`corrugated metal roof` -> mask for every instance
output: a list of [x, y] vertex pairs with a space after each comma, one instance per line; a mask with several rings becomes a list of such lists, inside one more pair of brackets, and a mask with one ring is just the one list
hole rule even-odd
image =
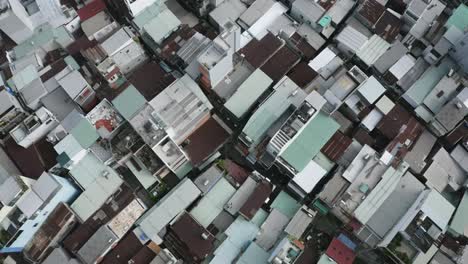
[[357, 52], [368, 40], [367, 36], [366, 36], [351, 26], [348, 25], [337, 35], [336, 40], [340, 42], [352, 50], [352, 51]]
[[240, 215], [229, 227], [225, 232], [227, 237], [220, 246], [216, 249], [214, 253], [214, 257], [209, 264], [219, 264], [232, 263], [234, 260], [245, 246], [246, 245], [253, 241], [259, 230], [259, 228], [253, 223], [246, 220]]
[[298, 210], [294, 216], [286, 227], [284, 231], [290, 235], [295, 238], [300, 239], [306, 230], [308, 226], [312, 223], [313, 218], [315, 215], [314, 211], [310, 210], [306, 213], [307, 208], [304, 208], [305, 206], [303, 208], [303, 209]]
[[142, 29], [144, 25], [148, 23], [158, 15], [164, 10], [167, 9], [167, 5], [161, 5], [159, 1], [155, 1], [155, 3], [146, 8], [141, 12], [133, 19], [133, 23], [135, 23], [136, 24], [138, 28]]
[[190, 179], [185, 179], [167, 194], [154, 206], [140, 218], [139, 226], [144, 233], [154, 242], [158, 244], [162, 243], [162, 238], [159, 237], [158, 234], [174, 217], [184, 210], [200, 195], [200, 191]]
[[381, 56], [376, 60], [373, 66], [381, 73], [384, 73], [393, 65], [404, 55], [408, 52], [408, 49], [399, 41], [395, 41], [389, 49]]
[[70, 169], [70, 173], [72, 176], [85, 190], [73, 203], [71, 207], [83, 222], [85, 221], [93, 214], [116, 192], [123, 182], [122, 178], [112, 169], [101, 162], [92, 152], [88, 152], [81, 160]]
[[450, 229], [461, 235], [468, 236], [468, 191], [465, 191], [465, 193], [460, 203], [450, 224]]
[[296, 105], [304, 100], [306, 94], [292, 81], [288, 77], [284, 77], [274, 88], [275, 89], [271, 96], [263, 102], [251, 117], [245, 126], [242, 132], [256, 145], [261, 138], [275, 121], [285, 112], [290, 105]]
[[413, 204], [425, 188], [424, 184], [423, 184], [410, 173], [407, 173], [400, 181], [395, 189], [391, 194], [369, 220], [367, 224], [376, 234], [382, 237], [398, 222]]
[[356, 219], [363, 224], [366, 224], [373, 215], [380, 207], [396, 188], [406, 170], [397, 170], [390, 166], [385, 172], [382, 176], [381, 180], [354, 212]]
[[258, 244], [254, 242], [255, 243], [250, 243], [250, 244], [237, 261], [236, 263], [243, 264], [250, 264], [255, 263], [260, 264], [264, 264], [268, 263], [268, 258], [270, 257], [270, 253], [261, 248]]
[[246, 79], [241, 85], [233, 95], [224, 105], [226, 108], [239, 118], [243, 116], [255, 102], [268, 88], [272, 84], [273, 80], [269, 77], [261, 70], [257, 69]]
[[242, 15], [238, 18], [249, 27], [251, 26], [264, 15], [268, 12], [268, 10], [277, 2], [273, 0], [256, 0], [244, 13], [243, 11]]
[[171, 32], [181, 25], [180, 21], [169, 9], [165, 9], [150, 21], [143, 26], [144, 31], [158, 44], [161, 44], [162, 41], [171, 34]]
[[380, 56], [381, 56], [387, 51], [390, 46], [390, 44], [383, 39], [377, 35], [373, 35], [361, 48], [356, 54], [363, 62], [369, 66], [373, 65], [377, 60]]
[[290, 219], [286, 216], [276, 209], [273, 209], [261, 227], [259, 232], [256, 237], [255, 242], [261, 247], [266, 250], [270, 250], [279, 238], [285, 227]]
[[423, 74], [406, 92], [403, 96], [404, 99], [414, 107], [418, 106], [422, 103], [424, 99], [443, 77], [445, 75], [446, 75], [455, 64], [449, 57], [445, 57], [438, 66], [433, 66], [426, 70]]
[[113, 105], [126, 120], [130, 120], [139, 110], [143, 108], [147, 101], [136, 88], [132, 85], [131, 85], [123, 91], [119, 96], [112, 101]]
[[293, 140], [290, 145], [285, 148], [280, 155], [280, 156], [298, 171], [304, 169], [309, 162], [320, 150], [340, 127], [338, 123], [330, 117], [321, 112], [319, 112], [314, 118], [307, 123], [303, 129]]
[[222, 211], [224, 206], [229, 200], [236, 191], [236, 190], [225, 178], [221, 178], [213, 187], [199, 202], [190, 212], [194, 219], [198, 221], [203, 227], [207, 228], [213, 221], [217, 216]]

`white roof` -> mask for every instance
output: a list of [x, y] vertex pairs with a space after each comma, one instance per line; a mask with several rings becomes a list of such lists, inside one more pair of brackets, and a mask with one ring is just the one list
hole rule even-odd
[[398, 60], [389, 70], [399, 81], [415, 64], [417, 60], [412, 56], [408, 54]]
[[381, 111], [382, 113], [386, 115], [387, 114], [392, 110], [395, 105], [395, 103], [390, 99], [386, 96], [384, 95], [377, 101], [375, 105], [377, 109]]
[[363, 125], [370, 131], [372, 131], [377, 125], [384, 116], [380, 111], [375, 108], [362, 120], [362, 125]]
[[109, 56], [111, 56], [131, 43], [133, 40], [128, 34], [124, 27], [122, 28], [116, 32], [101, 44], [101, 46], [108, 55]]
[[251, 26], [264, 15], [265, 15], [276, 2], [275, 0], [257, 0], [253, 2], [253, 3], [240, 17], [239, 19], [248, 26]]
[[364, 167], [367, 162], [364, 158], [368, 155], [369, 155], [371, 159], [376, 152], [376, 151], [369, 146], [368, 145], [364, 145], [352, 162], [348, 167], [343, 174], [343, 178], [344, 178], [350, 182], [353, 182], [358, 175]]
[[315, 71], [317, 72], [322, 68], [324, 67], [329, 63], [337, 56], [331, 49], [327, 47], [319, 54], [312, 60], [310, 61], [308, 65]]
[[30, 189], [17, 201], [16, 205], [28, 218], [32, 216], [44, 203], [36, 193]]
[[314, 188], [319, 181], [324, 177], [327, 172], [325, 169], [324, 169], [318, 164], [315, 161], [311, 160], [302, 171], [299, 172], [293, 179], [293, 181], [307, 193], [310, 193]]
[[79, 71], [75, 70], [68, 74], [62, 78], [57, 80], [58, 82], [63, 88], [70, 97], [70, 98], [75, 99], [78, 95], [85, 87], [89, 86], [88, 82], [85, 80]]
[[448, 201], [436, 190], [432, 189], [426, 198], [420, 210], [436, 224], [440, 228], [445, 231], [451, 218], [451, 217], [455, 210], [455, 207]]
[[45, 172], [43, 172], [43, 173], [38, 179], [31, 187], [32, 190], [44, 201], [46, 201], [56, 190], [56, 189], [60, 187], [60, 185], [49, 173]]
[[319, 110], [326, 104], [327, 100], [321, 95], [316, 91], [314, 89], [304, 100], [311, 104], [311, 106], [315, 108], [317, 110]]
[[95, 212], [116, 192], [123, 182], [123, 181], [115, 171], [101, 162], [92, 152], [88, 152], [83, 158], [71, 167], [70, 172], [72, 176], [85, 190], [73, 203], [71, 207], [80, 218], [84, 222]]
[[371, 104], [373, 104], [386, 90], [384, 86], [373, 76], [371, 76], [363, 83], [362, 83], [358, 89], [358, 92]]
[[468, 108], [468, 87], [465, 87], [457, 96], [457, 98], [461, 101], [462, 101], [466, 108], [467, 106]]
[[180, 213], [186, 209], [194, 200], [198, 198], [201, 192], [191, 180], [187, 178], [181, 182], [169, 193], [165, 195], [163, 199], [150, 209], [141, 219], [139, 225], [142, 231], [154, 242], [160, 245], [163, 241], [162, 238], [157, 234], [165, 227]]

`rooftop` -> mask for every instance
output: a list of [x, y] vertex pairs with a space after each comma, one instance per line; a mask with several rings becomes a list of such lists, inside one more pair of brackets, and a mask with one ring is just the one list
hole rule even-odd
[[272, 210], [268, 216], [265, 221], [261, 226], [260, 230], [256, 237], [255, 242], [262, 248], [267, 251], [271, 249], [276, 243], [290, 219], [286, 216], [276, 209], [272, 209]]
[[150, 21], [142, 26], [144, 31], [157, 43], [155, 44], [161, 44], [164, 39], [168, 37], [171, 33], [179, 27], [181, 23], [179, 19], [168, 9], [165, 9], [158, 14]]
[[177, 249], [182, 248], [187, 250], [186, 254], [188, 255], [189, 259], [195, 262], [198, 262], [202, 260], [210, 253], [214, 250], [214, 244], [215, 238], [188, 213], [184, 213], [179, 217], [175, 223], [171, 224], [168, 233], [165, 238], [165, 242], [169, 248]]
[[385, 11], [380, 17], [374, 27], [374, 31], [377, 32], [375, 33], [390, 43], [392, 43], [396, 38], [400, 32], [400, 29], [403, 25], [403, 21], [392, 13], [393, 12]]
[[329, 246], [326, 251], [326, 255], [333, 259], [337, 264], [352, 264], [356, 256], [352, 249], [348, 248], [342, 241], [337, 238], [334, 238]]
[[249, 63], [255, 68], [259, 68], [281, 48], [285, 44], [281, 40], [270, 33], [268, 33], [259, 41], [255, 39], [251, 40], [248, 44], [238, 51], [241, 56], [245, 57], [245, 60]]
[[269, 87], [273, 82], [273, 80], [261, 70], [257, 69], [245, 80], [229, 100], [223, 105], [230, 111], [238, 118], [241, 118], [252, 106], [255, 102]]
[[70, 252], [74, 253], [86, 243], [89, 239], [102, 225], [106, 224], [114, 217], [135, 198], [135, 197], [129, 187], [125, 185], [121, 185], [121, 191], [112, 197], [112, 200], [102, 206], [99, 210], [95, 212], [93, 216], [78, 226], [75, 230], [68, 234], [66, 238], [63, 242], [64, 247]]
[[133, 258], [141, 251], [145, 250], [147, 248], [144, 243], [140, 239], [133, 231], [130, 231], [119, 241], [115, 247], [114, 247], [106, 254], [101, 263], [106, 264], [127, 264]]
[[256, 213], [264, 203], [266, 200], [270, 195], [272, 191], [272, 184], [266, 180], [262, 180], [262, 181], [258, 183], [254, 191], [250, 195], [247, 200], [240, 209], [239, 212], [242, 215], [247, 219], [252, 219]]
[[290, 79], [300, 87], [304, 89], [313, 81], [318, 74], [310, 67], [308, 65], [306, 62], [300, 62], [294, 66], [287, 75]]
[[453, 217], [450, 223], [450, 224], [449, 228], [454, 231], [458, 234], [466, 236], [468, 235], [468, 191], [465, 191], [465, 192], [462, 199], [459, 204]]
[[207, 228], [213, 221], [223, 210], [224, 206], [229, 200], [236, 191], [236, 189], [224, 178], [220, 178], [216, 183], [210, 190], [198, 203], [190, 212], [192, 216], [199, 224], [205, 228]]
[[293, 66], [299, 62], [300, 56], [293, 52], [288, 46], [284, 46], [273, 55], [262, 67], [261, 65], [261, 70], [267, 75], [275, 82], [281, 79]]
[[156, 96], [167, 87], [175, 81], [175, 77], [171, 74], [166, 72], [157, 62], [151, 61], [134, 70], [128, 78], [128, 80], [144, 97], [148, 101], [152, 100]]
[[468, 22], [467, 22], [466, 18], [468, 15], [468, 6], [465, 4], [460, 4], [454, 11], [446, 23], [446, 27], [449, 27], [450, 25], [455, 26], [461, 31], [465, 31], [468, 26]]
[[158, 202], [156, 205], [151, 208], [142, 216], [138, 222], [138, 224], [142, 231], [154, 242], [158, 244], [162, 243], [163, 239], [159, 236], [159, 232], [169, 224], [177, 215], [188, 207], [201, 193], [194, 183], [189, 179], [184, 179]]
[[270, 254], [262, 248], [255, 242], [251, 243], [250, 243], [246, 250], [243, 252], [237, 261], [237, 263], [241, 264], [262, 263], [267, 263], [268, 259], [270, 256]]
[[328, 158], [333, 161], [337, 161], [344, 153], [344, 152], [349, 146], [352, 142], [352, 138], [350, 138], [342, 133], [338, 131], [337, 131], [323, 147], [322, 146], [321, 152]]
[[227, 130], [227, 126], [223, 124], [220, 124], [221, 120], [218, 121], [218, 118], [215, 116], [210, 118], [189, 136], [187, 138], [182, 145], [183, 150], [187, 153], [188, 157], [194, 166], [200, 165], [205, 161], [225, 143], [228, 139], [230, 135], [230, 131]]
[[44, 222], [31, 240], [26, 246], [24, 250], [24, 254], [31, 260], [39, 261], [44, 257], [49, 250], [49, 247], [53, 245], [53, 242], [57, 237], [61, 238], [59, 234], [68, 231], [77, 220], [74, 214], [66, 204], [60, 203], [51, 213]]
[[294, 216], [301, 206], [300, 203], [284, 191], [281, 191], [276, 198], [275, 198], [270, 206], [271, 208], [276, 209], [289, 218], [293, 218]]
[[305, 99], [306, 94], [291, 80], [287, 77], [285, 77], [273, 87], [273, 93], [258, 107], [245, 126], [242, 132], [247, 142], [256, 146], [268, 130], [288, 108], [292, 105], [296, 107]]
[[146, 100], [142, 94], [132, 85], [128, 87], [111, 102], [114, 106], [126, 120], [129, 120], [136, 115], [138, 111], [142, 109], [146, 102]]
[[372, 25], [376, 24], [379, 19], [384, 12], [385, 11], [385, 7], [380, 3], [376, 0], [366, 0], [360, 7], [358, 11], [358, 12], [362, 17], [366, 19], [368, 23], [372, 26]]
[[94, 0], [89, 3], [82, 8], [77, 10], [78, 16], [79, 16], [81, 21], [85, 21], [90, 18], [102, 11], [106, 10], [106, 6], [103, 0]]
[[305, 168], [308, 163], [320, 150], [328, 141], [339, 128], [339, 124], [330, 117], [320, 111], [315, 117], [310, 120], [292, 141], [280, 154], [281, 158], [282, 158], [297, 171], [300, 171]]
[[87, 264], [91, 264], [96, 262], [98, 258], [106, 252], [118, 239], [118, 238], [107, 226], [103, 226], [98, 229], [94, 235], [81, 247], [77, 254], [82, 261]]

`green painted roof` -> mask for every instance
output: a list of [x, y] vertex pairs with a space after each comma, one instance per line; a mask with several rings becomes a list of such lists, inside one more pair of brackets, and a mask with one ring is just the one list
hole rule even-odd
[[276, 209], [286, 216], [290, 218], [294, 217], [294, 216], [301, 206], [301, 204], [284, 191], [281, 191], [277, 197], [275, 199], [271, 205], [271, 209], [272, 208]]
[[70, 56], [65, 57], [64, 60], [67, 64], [67, 65], [71, 67], [75, 70], [79, 70], [80, 68], [79, 64], [76, 61], [73, 57], [69, 55]]
[[280, 155], [282, 158], [298, 171], [302, 171], [305, 167], [320, 151], [320, 150], [328, 141], [338, 129], [340, 126], [335, 120], [320, 111], [313, 119], [309, 121], [299, 133]]
[[468, 191], [465, 191], [465, 193], [460, 203], [450, 224], [450, 229], [461, 235], [468, 235]]
[[288, 108], [292, 102], [288, 99], [290, 94], [299, 87], [293, 82], [289, 81], [290, 82], [282, 82], [286, 84], [277, 88], [274, 92], [258, 109], [251, 117], [243, 129], [243, 133], [251, 139], [253, 143], [257, 143], [267, 131], [274, 123]]
[[192, 169], [193, 168], [191, 164], [188, 162], [187, 162], [175, 171], [174, 172], [179, 179], [183, 179]]
[[446, 23], [446, 27], [448, 27], [452, 25], [456, 27], [462, 31], [463, 33], [468, 26], [468, 6], [464, 4], [462, 4], [458, 6], [458, 7], [453, 13], [447, 21]]
[[51, 27], [47, 22], [37, 28], [32, 36], [15, 47], [13, 48], [16, 58], [20, 58], [26, 55], [40, 47], [51, 41], [55, 41], [59, 44], [63, 46], [70, 44], [73, 40], [69, 34], [63, 26], [59, 27], [55, 29]]
[[161, 13], [161, 11], [167, 8], [165, 5], [161, 5], [159, 4], [161, 3], [157, 2], [146, 8], [133, 19], [133, 22], [141, 29], [146, 24], [156, 17], [157, 15]]
[[129, 120], [141, 109], [142, 109], [146, 102], [146, 100], [136, 88], [132, 85], [131, 85], [126, 89], [116, 98], [112, 102], [115, 107], [119, 112], [125, 119]]
[[143, 27], [144, 31], [158, 44], [159, 44], [175, 30], [181, 23], [179, 19], [168, 9], [165, 9], [151, 20], [150, 22], [146, 23]]
[[321, 152], [319, 152], [313, 159], [314, 163], [315, 162], [321, 167], [328, 172], [332, 170], [335, 164], [333, 161], [332, 161]]
[[318, 210], [319, 213], [324, 215], [328, 213], [329, 211], [328, 207], [327, 207], [318, 199], [316, 199], [312, 204], [313, 207]]
[[[437, 67], [435, 66], [431, 67], [425, 71], [421, 77], [409, 88], [403, 96], [406, 100], [410, 99], [410, 104], [413, 102], [420, 105], [426, 97], [443, 77], [445, 75], [446, 75], [455, 64], [450, 58], [446, 57], [442, 61]], [[416, 107], [415, 105], [412, 106]]]
[[86, 119], [82, 119], [71, 131], [71, 135], [73, 135], [73, 136], [84, 149], [89, 148], [99, 137], [99, 136], [94, 126]]
[[242, 83], [232, 97], [226, 102], [224, 106], [237, 117], [241, 118], [268, 88], [272, 83], [274, 81], [261, 70], [257, 69]]
[[231, 197], [237, 190], [224, 178], [220, 178], [219, 180], [203, 198], [199, 202], [190, 212], [194, 219], [198, 221], [203, 227], [207, 228], [213, 221], [223, 210], [224, 205], [228, 202]]
[[264, 210], [261, 207], [250, 221], [258, 227], [259, 227], [264, 223], [267, 218], [269, 214]]
[[270, 257], [270, 253], [269, 253], [259, 246], [254, 242], [252, 242], [242, 254], [236, 263], [243, 264], [267, 264], [268, 262], [268, 258]]

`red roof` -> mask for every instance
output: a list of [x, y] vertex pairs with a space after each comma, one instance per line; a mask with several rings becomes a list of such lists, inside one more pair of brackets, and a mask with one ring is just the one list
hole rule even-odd
[[106, 9], [106, 7], [105, 3], [101, 0], [95, 0], [90, 3], [77, 11], [78, 14], [81, 20], [81, 22], [85, 21], [94, 16], [100, 12]]
[[338, 239], [334, 238], [328, 248], [326, 252], [326, 255], [333, 259], [337, 264], [352, 264], [355, 258], [355, 253], [342, 242]]

